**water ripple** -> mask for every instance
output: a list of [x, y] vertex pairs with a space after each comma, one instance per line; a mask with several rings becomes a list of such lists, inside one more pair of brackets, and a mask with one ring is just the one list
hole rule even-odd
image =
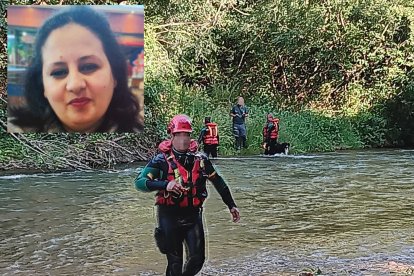
[[[243, 217], [239, 224], [233, 224], [229, 213], [216, 191], [209, 185], [210, 196], [206, 203], [205, 214], [208, 248], [208, 260], [201, 275], [296, 275], [307, 269], [319, 268], [324, 275], [362, 275], [407, 274], [414, 270], [414, 225], [412, 196], [414, 192], [414, 150], [385, 150], [381, 151], [343, 152], [314, 155], [280, 156], [268, 158], [259, 156], [222, 158], [213, 161], [221, 175], [227, 180]], [[0, 275], [35, 275], [39, 274], [66, 275], [162, 275], [165, 264], [164, 256], [157, 251], [152, 236], [155, 223], [153, 194], [136, 192], [131, 184], [143, 165], [111, 171], [0, 176], [0, 221], [1, 225], [0, 262]]]

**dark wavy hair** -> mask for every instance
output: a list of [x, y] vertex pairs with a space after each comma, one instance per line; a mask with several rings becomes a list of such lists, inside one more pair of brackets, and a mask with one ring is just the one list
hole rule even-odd
[[103, 122], [97, 132], [106, 132], [108, 128], [108, 124], [115, 123], [117, 126], [117, 132], [134, 132], [137, 130], [142, 130], [143, 126], [138, 121], [139, 103], [128, 87], [128, 81], [126, 60], [105, 16], [89, 7], [83, 6], [72, 6], [58, 12], [46, 20], [38, 31], [36, 38], [34, 54], [32, 62], [27, 71], [24, 87], [27, 104], [26, 110], [15, 112], [17, 118], [16, 123], [23, 125], [29, 125], [36, 128], [40, 131], [47, 131], [48, 125], [53, 122], [58, 122], [58, 118], [52, 109], [48, 101], [44, 96], [44, 89], [42, 75], [43, 60], [42, 57], [42, 47], [52, 31], [68, 24], [73, 23], [83, 26], [96, 35], [102, 43], [105, 55], [108, 59], [112, 73], [117, 84], [114, 90], [112, 99], [107, 111]]

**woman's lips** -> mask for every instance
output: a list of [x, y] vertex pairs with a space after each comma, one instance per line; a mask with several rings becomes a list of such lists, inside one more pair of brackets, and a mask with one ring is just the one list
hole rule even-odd
[[88, 104], [91, 100], [90, 98], [82, 97], [80, 98], [76, 98], [70, 101], [69, 104], [70, 105], [74, 107], [80, 108], [78, 107], [83, 107]]

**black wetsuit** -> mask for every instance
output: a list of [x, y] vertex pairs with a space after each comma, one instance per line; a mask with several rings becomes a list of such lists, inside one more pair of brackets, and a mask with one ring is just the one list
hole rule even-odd
[[[166, 271], [166, 275], [196, 275], [201, 269], [205, 259], [205, 241], [202, 217], [202, 208], [171, 206], [162, 205], [158, 206], [159, 234], [161, 231], [162, 243], [162, 247], [161, 251], [167, 255], [168, 265]], [[138, 190], [149, 192], [166, 189], [168, 182], [167, 178], [169, 166], [163, 154], [157, 154], [147, 165], [141, 172], [135, 181], [135, 185]], [[213, 166], [206, 156], [203, 154], [204, 168], [205, 174], [212, 183], [221, 196], [223, 201], [230, 209], [236, 206], [229, 189], [221, 176], [217, 174]], [[187, 171], [191, 171], [196, 157], [193, 153], [181, 153], [173, 151], [174, 156], [179, 163], [185, 167]], [[183, 268], [183, 242], [185, 246], [187, 259]], [[208, 178], [204, 178], [204, 183], [207, 179]]]

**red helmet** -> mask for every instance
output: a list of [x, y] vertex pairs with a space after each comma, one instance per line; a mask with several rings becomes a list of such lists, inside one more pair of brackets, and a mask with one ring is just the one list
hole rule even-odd
[[170, 134], [174, 134], [180, 132], [185, 132], [190, 133], [193, 131], [192, 127], [191, 120], [188, 116], [183, 114], [180, 114], [173, 117], [167, 127], [167, 133]]

